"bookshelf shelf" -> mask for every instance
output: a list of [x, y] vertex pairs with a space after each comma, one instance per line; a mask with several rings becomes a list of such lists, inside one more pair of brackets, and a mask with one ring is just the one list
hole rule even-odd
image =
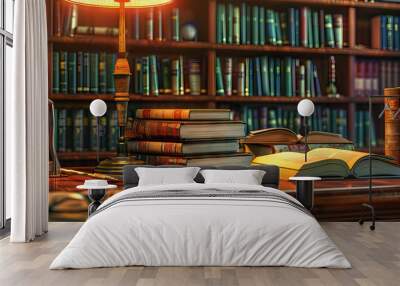
[[[239, 103], [243, 102], [248, 103], [289, 103], [296, 104], [301, 100], [305, 98], [301, 97], [295, 97], [279, 96], [275, 97], [271, 96], [216, 96], [215, 99], [218, 102], [226, 102]], [[349, 102], [348, 97], [332, 98], [324, 96], [322, 97], [318, 97], [310, 98], [316, 103], [328, 103], [345, 104]]]
[[[206, 102], [213, 101], [215, 97], [206, 95], [198, 95], [194, 96], [190, 95], [184, 95], [178, 96], [170, 95], [150, 96], [138, 95], [130, 94], [130, 100], [134, 102], [178, 102], [176, 101], [185, 102]], [[52, 100], [57, 102], [62, 101], [91, 101], [95, 99], [101, 99], [105, 101], [113, 101], [114, 97], [112, 94], [53, 94], [48, 97]]]

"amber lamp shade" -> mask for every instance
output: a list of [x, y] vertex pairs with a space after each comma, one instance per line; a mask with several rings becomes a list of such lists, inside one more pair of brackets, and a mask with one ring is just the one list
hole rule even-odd
[[167, 4], [173, 1], [171, 0], [67, 0], [65, 1], [70, 2], [75, 4], [95, 7], [112, 8], [119, 8], [120, 6], [119, 2], [124, 2], [125, 4], [125, 8], [138, 8], [153, 7]]

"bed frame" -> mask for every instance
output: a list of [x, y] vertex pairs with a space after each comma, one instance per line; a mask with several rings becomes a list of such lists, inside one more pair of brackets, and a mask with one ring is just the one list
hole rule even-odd
[[[202, 166], [201, 169], [208, 169], [231, 170], [263, 170], [267, 173], [263, 176], [262, 185], [266, 187], [278, 188], [279, 184], [279, 167], [272, 165], [259, 165], [255, 166], [251, 166], [247, 167], [239, 166], [226, 166], [222, 167], [208, 166]], [[135, 187], [138, 185], [139, 178], [134, 168], [142, 167], [155, 168], [153, 167], [162, 168], [180, 168], [185, 166], [177, 165], [164, 165], [160, 166], [146, 165], [128, 165], [123, 168], [123, 185], [124, 189]], [[204, 179], [200, 173], [196, 176], [195, 181], [198, 183], [204, 183]]]

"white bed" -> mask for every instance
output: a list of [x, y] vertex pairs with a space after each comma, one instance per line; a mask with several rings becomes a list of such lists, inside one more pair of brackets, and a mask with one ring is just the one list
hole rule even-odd
[[[73, 239], [51, 264], [50, 269], [108, 267], [135, 265], [156, 266], [277, 266], [351, 268], [350, 263], [327, 235], [312, 215], [308, 214], [294, 198], [276, 189], [261, 186], [234, 184], [203, 184], [193, 183], [158, 186], [147, 186], [130, 188], [112, 197], [102, 204], [96, 214], [88, 219]], [[165, 192], [176, 193], [171, 196], [156, 196]], [[202, 194], [201, 196], [191, 196], [192, 192]]]

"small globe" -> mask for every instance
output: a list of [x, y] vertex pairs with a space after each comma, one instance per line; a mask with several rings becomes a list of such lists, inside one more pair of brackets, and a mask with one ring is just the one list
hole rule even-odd
[[181, 29], [182, 39], [186, 41], [195, 41], [197, 38], [197, 30], [196, 26], [190, 23], [186, 23], [188, 24], [184, 24]]

